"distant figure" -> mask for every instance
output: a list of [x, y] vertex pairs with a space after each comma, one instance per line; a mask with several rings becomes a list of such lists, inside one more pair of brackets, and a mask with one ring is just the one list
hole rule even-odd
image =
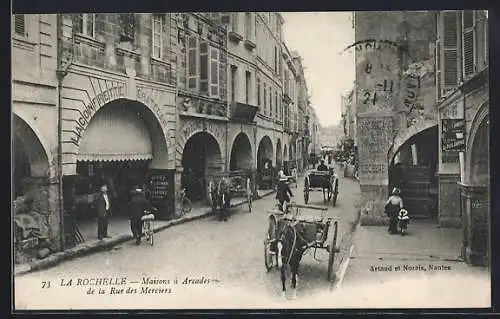
[[320, 164], [319, 166], [318, 164], [317, 170], [320, 171], [328, 171], [328, 167], [325, 164], [324, 160], [322, 160]]
[[277, 188], [276, 199], [278, 199], [280, 208], [283, 212], [283, 205], [285, 202], [290, 203], [290, 197], [293, 197], [293, 194], [290, 189], [288, 183], [288, 178], [284, 175], [283, 171], [279, 171], [278, 176], [279, 176], [279, 180]]

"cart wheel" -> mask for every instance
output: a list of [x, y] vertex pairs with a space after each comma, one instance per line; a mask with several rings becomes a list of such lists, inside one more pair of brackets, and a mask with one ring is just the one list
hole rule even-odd
[[[264, 258], [266, 270], [269, 271], [278, 264], [277, 261], [277, 256], [274, 250], [275, 250], [274, 244], [276, 241], [277, 228], [277, 224], [276, 220], [274, 216], [269, 216], [269, 226], [265, 236], [264, 245]], [[274, 260], [274, 265], [272, 264]]]
[[304, 183], [304, 201], [307, 206], [309, 199], [309, 183], [308, 178], [305, 178]]
[[332, 205], [335, 206], [336, 206], [337, 199], [338, 195], [338, 179], [335, 183], [335, 185], [333, 193]]
[[329, 252], [328, 271], [327, 280], [329, 281], [333, 281], [334, 277], [333, 267], [336, 250], [336, 244], [338, 229], [338, 223], [336, 220], [333, 225], [334, 227], [333, 239], [331, 245], [330, 247], [329, 245]]
[[251, 183], [250, 178], [247, 178], [247, 184], [246, 182], [247, 192], [247, 199], [249, 210], [250, 213], [252, 210], [252, 200]]

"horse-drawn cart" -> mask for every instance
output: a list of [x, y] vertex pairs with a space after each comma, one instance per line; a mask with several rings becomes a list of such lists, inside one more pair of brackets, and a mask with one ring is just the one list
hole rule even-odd
[[231, 197], [246, 197], [248, 206], [250, 213], [252, 210], [253, 186], [252, 181], [251, 174], [241, 170], [239, 171], [233, 171], [229, 172], [229, 177]]
[[[336, 204], [338, 193], [338, 177], [336, 173], [331, 169], [327, 171], [312, 170], [307, 173], [305, 177], [304, 184], [304, 201], [307, 206], [309, 199], [309, 193], [312, 191], [323, 191], [323, 196], [324, 202], [328, 202], [332, 201], [332, 205], [335, 206]], [[327, 197], [325, 197], [325, 192], [327, 193]]]
[[219, 209], [225, 211], [227, 211], [230, 207], [231, 199], [235, 197], [246, 197], [249, 210], [251, 213], [253, 194], [253, 185], [250, 175], [243, 171], [232, 171], [230, 172], [213, 175], [209, 178], [208, 187], [208, 197], [214, 213]]
[[[290, 265], [293, 273], [293, 268], [297, 269], [301, 258], [309, 249], [314, 249], [314, 259], [319, 260], [315, 257], [317, 249], [324, 249], [329, 252], [327, 279], [332, 282], [334, 276], [333, 267], [335, 255], [339, 250], [337, 247], [338, 221], [330, 217], [324, 218], [328, 208], [309, 205], [300, 205], [292, 204], [287, 207], [287, 212], [275, 211], [269, 212], [269, 223], [264, 242], [265, 266], [268, 272], [274, 267], [278, 267], [280, 255], [290, 263], [296, 263], [296, 265]], [[333, 234], [331, 237], [331, 242], [328, 243], [328, 237], [331, 230], [331, 226], [333, 226]], [[286, 247], [283, 249], [289, 251], [282, 251], [280, 247]], [[297, 258], [291, 258], [295, 255]]]

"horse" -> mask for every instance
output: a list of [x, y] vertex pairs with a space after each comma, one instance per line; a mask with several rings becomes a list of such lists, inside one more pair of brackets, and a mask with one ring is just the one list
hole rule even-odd
[[291, 286], [294, 299], [297, 295], [296, 291], [298, 284], [298, 271], [300, 262], [304, 253], [307, 248], [307, 242], [301, 234], [301, 231], [296, 228], [300, 225], [298, 224], [293, 224], [289, 222], [286, 222], [280, 232], [277, 243], [278, 268], [280, 269], [280, 275], [282, 286], [282, 297], [285, 297], [286, 291], [286, 281], [288, 277], [291, 277]]
[[229, 216], [230, 201], [231, 199], [230, 188], [225, 178], [223, 178], [218, 181], [217, 185], [215, 185], [211, 182], [210, 192], [212, 205], [212, 212], [219, 212], [218, 219], [220, 221], [227, 221]]

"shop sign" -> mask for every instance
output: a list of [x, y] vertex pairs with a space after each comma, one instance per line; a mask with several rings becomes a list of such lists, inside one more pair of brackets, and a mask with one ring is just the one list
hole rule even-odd
[[441, 141], [442, 163], [459, 163], [459, 153], [465, 151], [465, 119], [442, 119], [441, 122], [442, 123], [441, 128]]
[[159, 209], [160, 215], [165, 216], [174, 212], [174, 171], [166, 169], [149, 169], [147, 176], [147, 197], [155, 207]]
[[125, 97], [125, 86], [114, 86], [94, 96], [87, 105], [84, 106], [83, 111], [79, 110], [78, 111], [80, 114], [79, 118], [76, 120], [76, 124], [72, 131], [76, 136], [70, 138], [70, 142], [77, 146], [86, 127], [89, 123], [92, 117], [102, 106], [111, 101], [116, 99]]

